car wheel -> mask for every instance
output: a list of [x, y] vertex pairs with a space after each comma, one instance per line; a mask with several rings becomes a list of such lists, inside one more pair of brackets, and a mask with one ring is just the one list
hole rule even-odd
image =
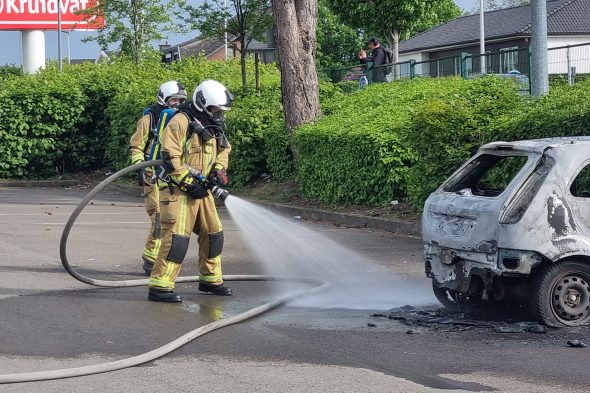
[[590, 264], [574, 261], [567, 261], [546, 266], [536, 274], [533, 283], [533, 291], [529, 306], [532, 313], [538, 320], [548, 326], [558, 327], [567, 326], [580, 326], [590, 323]]

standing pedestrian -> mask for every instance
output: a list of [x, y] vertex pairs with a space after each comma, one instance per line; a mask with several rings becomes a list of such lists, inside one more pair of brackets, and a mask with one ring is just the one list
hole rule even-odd
[[368, 56], [365, 50], [361, 49], [359, 52], [358, 57], [361, 64], [365, 64], [367, 73], [369, 77], [369, 82], [386, 82], [387, 71], [385, 66], [388, 62], [387, 55], [384, 48], [380, 44], [379, 40], [373, 36], [367, 43], [368, 48], [372, 51], [370, 56]]

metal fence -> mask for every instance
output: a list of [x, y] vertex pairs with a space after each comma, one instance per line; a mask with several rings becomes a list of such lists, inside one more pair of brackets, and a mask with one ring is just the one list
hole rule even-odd
[[578, 76], [582, 74], [590, 74], [590, 43], [586, 44], [572, 45], [552, 48], [548, 49], [548, 67], [550, 75], [560, 75], [567, 76], [569, 84], [573, 84]]
[[[460, 76], [466, 79], [477, 77], [486, 74], [495, 74], [501, 77], [512, 78], [519, 81], [523, 93], [530, 92], [530, 62], [531, 56], [529, 48], [516, 48], [487, 53], [483, 55], [472, 55], [468, 53], [417, 62], [413, 60], [377, 67], [367, 70], [366, 65], [320, 71], [320, 76], [326, 77], [337, 83], [346, 81], [351, 88], [362, 88], [366, 83], [387, 82], [402, 79], [421, 77]], [[548, 49], [549, 67], [549, 75], [567, 75], [570, 84], [575, 82], [577, 76], [581, 74], [590, 74], [590, 43], [552, 48]]]

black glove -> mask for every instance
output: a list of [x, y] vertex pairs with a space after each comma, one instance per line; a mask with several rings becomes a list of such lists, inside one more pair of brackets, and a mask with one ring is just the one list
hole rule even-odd
[[217, 165], [216, 164], [211, 171], [208, 176], [208, 179], [211, 183], [216, 184], [220, 186], [226, 186], [229, 182], [226, 170], [221, 166]]
[[188, 183], [184, 181], [180, 183], [180, 189], [188, 194], [191, 198], [196, 199], [200, 199], [205, 198], [208, 194], [208, 190], [204, 186], [197, 182], [193, 180], [192, 182]]

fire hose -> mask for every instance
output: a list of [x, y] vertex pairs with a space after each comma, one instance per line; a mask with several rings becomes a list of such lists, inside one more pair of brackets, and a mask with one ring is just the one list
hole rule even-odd
[[[306, 277], [287, 276], [283, 277], [266, 275], [224, 275], [223, 280], [228, 281], [289, 281], [315, 285], [314, 287], [283, 295], [276, 299], [234, 316], [213, 322], [197, 328], [160, 347], [139, 355], [115, 361], [80, 367], [53, 370], [0, 375], [0, 384], [42, 381], [90, 375], [113, 371], [135, 366], [151, 361], [170, 353], [195, 339], [208, 333], [249, 319], [277, 308], [297, 298], [327, 289], [329, 284], [323, 281]], [[70, 216], [63, 230], [60, 243], [60, 257], [62, 264], [67, 272], [76, 279], [87, 284], [102, 287], [130, 287], [148, 285], [149, 279], [120, 280], [101, 280], [88, 277], [81, 274], [72, 267], [67, 257], [67, 242], [71, 229], [79, 215], [90, 201], [100, 192], [117, 179], [145, 168], [159, 166], [163, 164], [162, 160], [153, 160], [133, 165], [118, 171], [104, 180], [89, 192], [76, 207]], [[176, 283], [198, 282], [198, 276], [185, 276], [177, 278]]]

